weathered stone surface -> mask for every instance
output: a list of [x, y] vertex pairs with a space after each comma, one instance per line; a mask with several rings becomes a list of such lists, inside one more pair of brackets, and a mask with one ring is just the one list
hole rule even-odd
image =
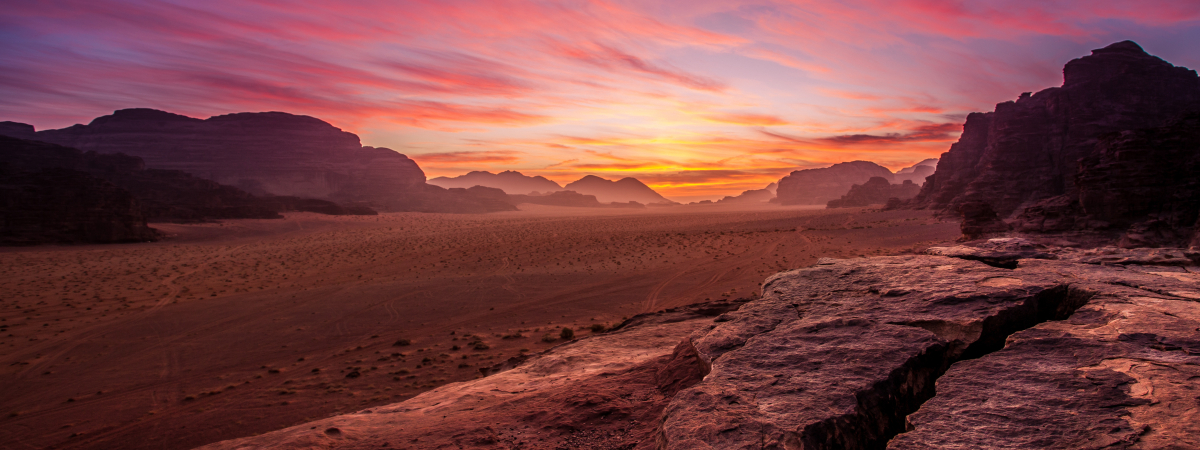
[[[636, 318], [615, 332], [558, 347], [493, 376], [443, 387], [396, 405], [331, 418], [254, 437], [213, 444], [207, 448], [407, 448], [795, 449], [922, 448], [1197, 448], [1200, 444], [1200, 387], [1200, 267], [1177, 265], [1197, 252], [1186, 250], [1076, 249], [1050, 246], [1019, 238], [992, 239], [956, 256], [899, 256], [845, 260], [821, 259], [816, 266], [777, 274], [763, 283], [764, 296], [730, 312], [728, 305]], [[1004, 252], [1021, 254], [1014, 269], [997, 268], [962, 256]], [[1124, 265], [1109, 264], [1120, 254]]]
[[653, 449], [658, 416], [673, 394], [699, 381], [707, 370], [688, 341], [679, 339], [712, 323], [712, 318], [741, 304], [742, 300], [691, 306], [633, 317], [613, 331], [557, 346], [509, 370], [477, 380], [446, 385], [400, 403], [330, 418], [257, 436], [215, 443], [201, 448], [210, 449], [287, 449], [470, 448], [493, 449]]
[[920, 190], [920, 186], [907, 179], [899, 184], [890, 184], [886, 178], [880, 177], [873, 177], [864, 183], [852, 185], [848, 193], [838, 199], [827, 201], [827, 208], [854, 207], [860, 207], [877, 204], [885, 204], [894, 198], [900, 201], [915, 197]]
[[895, 178], [889, 169], [868, 161], [854, 161], [835, 164], [827, 168], [794, 171], [780, 180], [777, 191], [777, 196], [782, 205], [821, 205], [845, 195], [854, 184], [863, 184], [873, 177], [881, 177], [890, 182]]
[[968, 240], [981, 238], [989, 234], [998, 233], [1009, 231], [1009, 225], [1000, 219], [989, 203], [978, 200], [966, 200], [956, 206], [960, 221], [960, 228], [963, 234], [962, 238]]
[[[1197, 148], [1194, 118], [1160, 130], [1132, 131], [1166, 126], [1185, 114], [1200, 111], [1200, 82], [1195, 71], [1173, 65], [1144, 52], [1136, 43], [1124, 41], [1099, 49], [1064, 66], [1064, 86], [1022, 95], [1017, 101], [998, 104], [994, 112], [969, 115], [961, 139], [942, 157], [937, 170], [913, 204], [951, 212], [967, 201], [986, 201], [1003, 220], [1029, 212], [1016, 223], [1023, 230], [1048, 231], [1143, 224], [1142, 234], [1153, 242], [1162, 229], [1189, 231], [1195, 220], [1196, 183], [1189, 174], [1195, 173]], [[1169, 243], [1177, 245], [1188, 241], [1185, 235]]]
[[1067, 320], [1047, 322], [1010, 336], [1004, 349], [975, 360], [955, 364], [937, 383], [937, 395], [908, 418], [913, 430], [898, 436], [888, 447], [896, 449], [953, 448], [1042, 448], [1065, 449], [1133, 448], [1200, 448], [1200, 389], [1195, 382], [1200, 376], [1200, 305], [1193, 296], [1200, 278], [1189, 272], [1161, 272], [1154, 268], [1136, 270], [1050, 261], [1029, 260], [1013, 274], [1023, 280], [1033, 271], [1069, 279], [1076, 288], [1096, 294]]

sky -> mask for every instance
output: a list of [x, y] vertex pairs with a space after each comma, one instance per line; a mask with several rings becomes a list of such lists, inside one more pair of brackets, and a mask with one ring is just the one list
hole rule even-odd
[[429, 177], [460, 175], [473, 170], [514, 170], [566, 183], [591, 173], [611, 180], [632, 175], [677, 202], [712, 199], [766, 186], [791, 171], [865, 159], [895, 170], [946, 151], [961, 132], [966, 115], [1062, 82], [1061, 66], [1096, 49], [1127, 38], [1176, 66], [1200, 67], [1200, 1], [1053, 0], [1049, 1], [803, 0], [340, 1], [334, 2], [270, 0], [142, 1], [7, 1], [0, 13], [0, 119], [33, 124], [38, 130], [71, 126], [123, 108], [148, 107], [201, 118], [236, 112], [280, 111], [317, 117], [360, 136], [365, 145], [391, 148], [416, 160]]

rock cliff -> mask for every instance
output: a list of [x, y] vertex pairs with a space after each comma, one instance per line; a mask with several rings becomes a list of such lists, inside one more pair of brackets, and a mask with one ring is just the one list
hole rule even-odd
[[[121, 153], [142, 158], [148, 168], [180, 171], [259, 195], [277, 195], [371, 204], [387, 210], [441, 212], [483, 212], [514, 209], [510, 205], [491, 202], [486, 197], [474, 198], [472, 192], [454, 194], [425, 184], [425, 175], [413, 160], [390, 149], [362, 146], [358, 137], [316, 118], [277, 112], [228, 114], [203, 120], [151, 109], [125, 109], [94, 119], [90, 124], [36, 132], [33, 139], [104, 154]], [[28, 131], [27, 125], [10, 123], [0, 127], [0, 134], [22, 134]]]
[[262, 435], [212, 444], [209, 449], [278, 448], [521, 448], [682, 449], [1191, 448], [1200, 447], [1200, 412], [1194, 382], [1200, 375], [1200, 266], [1200, 253], [1177, 250], [1076, 249], [1047, 247], [1019, 239], [997, 239], [975, 247], [935, 248], [922, 255], [820, 261], [816, 266], [773, 275], [763, 284], [763, 296], [729, 312], [730, 304], [637, 317], [617, 331], [551, 349], [507, 371], [478, 380], [444, 386], [404, 402], [326, 419]]
[[[1138, 226], [1133, 235], [1160, 234], [1146, 229], [1173, 227], [1177, 235], [1193, 226], [1195, 214], [1190, 202], [1177, 200], [1200, 196], [1189, 176], [1182, 175], [1200, 152], [1194, 138], [1195, 121], [1180, 118], [1200, 110], [1200, 82], [1195, 71], [1173, 65], [1144, 52], [1137, 44], [1124, 40], [1065, 64], [1063, 85], [997, 105], [994, 112], [969, 114], [961, 137], [940, 160], [937, 170], [913, 204], [950, 212], [969, 199], [987, 202], [1002, 219], [1015, 221], [1018, 229], [1034, 231]], [[1182, 239], [1162, 236], [1169, 243], [1179, 244]], [[1166, 167], [1178, 160], [1181, 167]]]
[[901, 184], [892, 184], [882, 177], [873, 177], [865, 183], [852, 185], [848, 193], [839, 199], [831, 200], [827, 203], [827, 208], [852, 207], [859, 207], [877, 204], [886, 204], [892, 199], [907, 200], [916, 196], [921, 188], [911, 180], [906, 178]]
[[823, 205], [846, 194], [852, 185], [865, 183], [873, 177], [881, 177], [890, 182], [895, 178], [890, 170], [872, 162], [865, 161], [842, 162], [827, 168], [799, 170], [784, 177], [778, 182], [777, 197], [782, 205]]

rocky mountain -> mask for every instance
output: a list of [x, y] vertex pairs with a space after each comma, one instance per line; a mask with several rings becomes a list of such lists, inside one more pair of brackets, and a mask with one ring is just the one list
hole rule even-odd
[[776, 197], [774, 190], [776, 183], [772, 183], [763, 189], [759, 189], [747, 190], [736, 196], [726, 196], [715, 203], [724, 204], [753, 204], [769, 202]]
[[[154, 239], [153, 231], [146, 227], [146, 222], [197, 222], [224, 219], [252, 218], [261, 219], [282, 218], [278, 213], [284, 211], [306, 211], [337, 215], [377, 214], [372, 209], [359, 205], [341, 205], [325, 200], [275, 196], [255, 196], [239, 189], [174, 170], [148, 169], [140, 158], [123, 154], [99, 154], [43, 142], [0, 136], [0, 184], [5, 184], [6, 224], [23, 224], [4, 233], [20, 239], [4, 239], [10, 243], [84, 243], [136, 242]], [[74, 235], [63, 230], [77, 230]]]
[[898, 183], [902, 183], [907, 180], [912, 182], [920, 188], [925, 182], [927, 176], [934, 174], [939, 160], [936, 158], [931, 158], [919, 162], [913, 166], [907, 167], [895, 172], [893, 182]]
[[962, 137], [942, 157], [935, 173], [914, 202], [916, 206], [953, 212], [964, 202], [986, 201], [999, 217], [1022, 230], [1109, 229], [1127, 236], [1129, 245], [1184, 242], [1196, 224], [1194, 200], [1200, 196], [1194, 181], [1194, 165], [1200, 148], [1195, 145], [1194, 120], [1182, 117], [1200, 111], [1200, 82], [1195, 71], [1174, 65], [1146, 53], [1138, 44], [1124, 40], [1065, 64], [1063, 85], [997, 105], [994, 112], [969, 114]]
[[875, 163], [866, 161], [853, 161], [835, 164], [829, 168], [811, 169], [795, 171], [781, 179], [778, 185], [777, 196], [783, 205], [823, 205], [846, 194], [852, 185], [866, 183], [871, 177], [881, 177], [890, 182], [895, 179], [891, 171]]
[[558, 191], [549, 193], [537, 195], [529, 194], [509, 194], [509, 199], [515, 204], [519, 204], [523, 203], [556, 206], [581, 207], [599, 207], [604, 206], [592, 195], [586, 195], [571, 191]]
[[430, 184], [446, 188], [467, 188], [475, 186], [482, 186], [501, 189], [509, 194], [528, 194], [532, 192], [547, 193], [560, 191], [564, 189], [557, 183], [541, 176], [526, 176], [519, 172], [513, 171], [505, 171], [495, 174], [484, 171], [473, 171], [463, 175], [451, 178], [445, 177], [437, 177], [426, 181]]
[[1193, 270], [1200, 254], [1171, 250], [1134, 251], [1111, 248], [1091, 250], [1046, 247], [1018, 239], [1002, 239], [971, 247], [930, 248], [927, 255], [820, 260], [815, 266], [777, 274], [765, 280], [762, 297], [745, 302], [704, 304], [634, 317], [614, 330], [561, 345], [477, 380], [447, 385], [398, 403], [322, 419], [265, 434], [211, 444], [203, 449], [302, 448], [750, 449], [1109, 448], [1200, 448], [1200, 408], [1196, 408], [1194, 380], [1200, 377], [1200, 344], [1193, 331], [1200, 327], [1200, 280]]
[[[32, 139], [104, 154], [122, 153], [143, 158], [148, 168], [180, 171], [259, 195], [279, 195], [330, 200], [338, 202], [363, 202], [388, 210], [442, 212], [495, 212], [497, 205], [486, 198], [474, 198], [471, 192], [453, 193], [426, 185], [424, 174], [414, 161], [390, 149], [362, 146], [358, 137], [316, 118], [277, 112], [228, 114], [203, 120], [151, 109], [124, 109], [95, 119], [89, 124], [36, 132]], [[0, 134], [11, 133], [26, 136], [31, 126], [9, 123], [0, 127]], [[510, 204], [498, 210], [510, 210]]]
[[594, 175], [587, 175], [580, 179], [566, 185], [563, 189], [577, 192], [586, 195], [593, 195], [602, 203], [618, 202], [625, 203], [632, 201], [644, 204], [670, 204], [675, 203], [662, 196], [635, 178], [629, 177], [615, 181], [611, 181]]
[[907, 200], [916, 196], [920, 191], [920, 187], [911, 180], [907, 179], [898, 184], [892, 184], [882, 177], [873, 177], [865, 183], [853, 185], [847, 193], [839, 199], [831, 200], [827, 203], [827, 208], [854, 207], [861, 207], [876, 204], [886, 204], [893, 200]]

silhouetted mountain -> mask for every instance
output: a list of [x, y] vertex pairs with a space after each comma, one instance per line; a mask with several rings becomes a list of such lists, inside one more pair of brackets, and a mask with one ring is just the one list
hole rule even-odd
[[592, 175], [588, 175], [576, 181], [568, 184], [563, 189], [587, 195], [593, 195], [602, 203], [616, 202], [623, 203], [633, 201], [644, 204], [661, 203], [675, 203], [659, 194], [635, 178], [627, 177], [614, 182]]
[[[365, 202], [388, 210], [442, 212], [482, 212], [505, 210], [485, 197], [477, 198], [471, 192], [449, 195], [446, 190], [430, 189], [425, 183], [424, 174], [414, 161], [390, 149], [361, 146], [358, 137], [315, 118], [278, 112], [228, 114], [203, 120], [151, 109], [125, 109], [93, 120], [90, 124], [36, 132], [34, 139], [103, 154], [121, 153], [141, 157], [149, 168], [181, 171], [259, 195], [279, 195], [332, 200], [338, 202]], [[10, 123], [0, 126], [0, 133], [25, 135], [29, 127]]]
[[[1200, 111], [1200, 82], [1195, 71], [1173, 65], [1144, 52], [1137, 44], [1124, 40], [1065, 64], [1063, 86], [1021, 95], [1017, 100], [998, 104], [994, 112], [969, 114], [961, 139], [943, 154], [935, 173], [913, 204], [954, 213], [962, 203], [987, 202], [999, 217], [1025, 231], [1059, 231], [1067, 229], [1111, 229], [1134, 235], [1129, 245], [1145, 245], [1160, 235], [1163, 243], [1180, 243], [1196, 222], [1195, 199], [1200, 197], [1195, 180], [1195, 157], [1200, 150], [1195, 143], [1194, 119], [1179, 120], [1184, 114]], [[1164, 227], [1175, 231], [1150, 233], [1145, 230]]]
[[895, 178], [890, 170], [870, 161], [853, 161], [840, 163], [827, 168], [799, 170], [793, 172], [779, 181], [777, 195], [782, 205], [823, 205], [832, 200], [837, 199], [848, 192], [851, 186], [864, 183], [873, 177], [881, 177], [890, 182]]
[[931, 158], [922, 161], [912, 166], [904, 168], [896, 172], [892, 181], [896, 183], [902, 183], [907, 180], [912, 181], [918, 188], [924, 184], [927, 177], [935, 172], [938, 162], [938, 158]]
[[446, 188], [468, 188], [474, 186], [482, 186], [496, 188], [503, 190], [509, 194], [528, 194], [532, 192], [546, 193], [560, 191], [564, 188], [558, 184], [541, 176], [527, 176], [515, 171], [506, 171], [495, 174], [484, 171], [473, 171], [463, 175], [451, 178], [445, 177], [439, 177], [428, 180], [429, 184], [435, 185]]
[[776, 184], [772, 183], [763, 189], [747, 190], [736, 196], [726, 196], [715, 203], [728, 204], [747, 204], [764, 203], [769, 202], [776, 197], [774, 190]]

